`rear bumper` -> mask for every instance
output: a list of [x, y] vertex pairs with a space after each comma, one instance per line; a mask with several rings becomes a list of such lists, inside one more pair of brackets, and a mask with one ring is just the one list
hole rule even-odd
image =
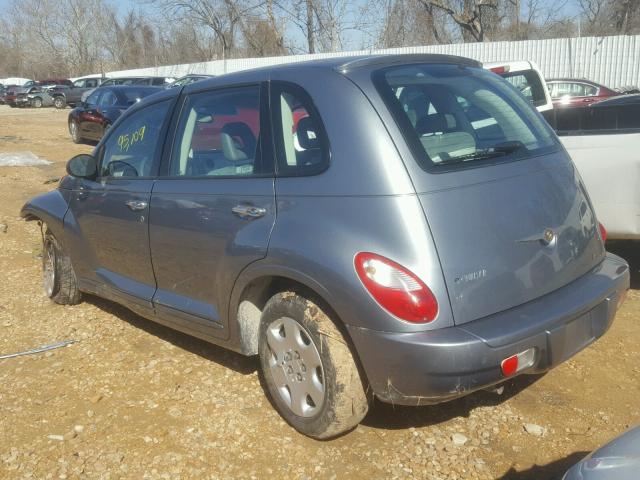
[[503, 359], [533, 347], [537, 350], [533, 366], [520, 373], [538, 373], [546, 371], [563, 362], [602, 336], [612, 323], [620, 297], [629, 287], [629, 268], [625, 261], [612, 254], [607, 254], [605, 260], [594, 270], [561, 289], [518, 307], [460, 326], [415, 333], [389, 333], [354, 327], [348, 328], [372, 389], [378, 398], [386, 402], [409, 405], [434, 404], [453, 399], [504, 381], [500, 366]]

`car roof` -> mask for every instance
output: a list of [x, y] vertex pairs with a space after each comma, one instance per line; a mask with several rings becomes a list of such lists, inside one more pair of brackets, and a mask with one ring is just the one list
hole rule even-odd
[[474, 60], [458, 56], [435, 54], [391, 54], [387, 55], [377, 54], [375, 55], [349, 56], [341, 56], [261, 67], [220, 75], [184, 86], [181, 91], [191, 92], [232, 83], [259, 81], [265, 80], [270, 74], [285, 73], [293, 79], [299, 74], [312, 72], [318, 74], [324, 73], [328, 74], [337, 72], [345, 74], [351, 71], [363, 68], [382, 68], [395, 65], [428, 63], [435, 64], [450, 64], [481, 68], [482, 64]]
[[257, 82], [266, 80], [270, 73], [285, 72], [293, 79], [300, 73], [311, 71], [315, 73], [325, 72], [329, 74], [338, 72], [344, 74], [357, 69], [366, 68], [383, 68], [388, 66], [410, 64], [450, 64], [473, 67], [482, 68], [482, 64], [474, 60], [458, 56], [435, 54], [395, 54], [387, 55], [378, 54], [374, 55], [350, 56], [339, 56], [321, 59], [261, 67], [212, 77], [177, 88], [167, 89], [160, 88], [163, 94], [154, 94], [152, 98], [146, 98], [131, 109], [137, 109], [161, 99], [176, 97], [182, 93], [193, 93], [215, 87], [246, 82]]

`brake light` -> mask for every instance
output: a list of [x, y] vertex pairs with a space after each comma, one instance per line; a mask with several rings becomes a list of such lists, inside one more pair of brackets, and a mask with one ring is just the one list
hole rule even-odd
[[499, 66], [501, 67], [496, 67], [490, 68], [490, 71], [497, 74], [503, 74], [509, 72], [510, 69], [509, 66]]
[[600, 223], [599, 224], [599, 229], [600, 235], [602, 239], [603, 243], [605, 243], [607, 238], [607, 232], [604, 226]]
[[438, 303], [430, 289], [414, 274], [397, 263], [377, 254], [366, 252], [360, 252], [355, 257], [354, 262], [356, 271], [365, 288], [380, 305], [391, 314], [403, 320], [413, 323], [427, 323], [432, 321], [436, 318], [438, 311]]

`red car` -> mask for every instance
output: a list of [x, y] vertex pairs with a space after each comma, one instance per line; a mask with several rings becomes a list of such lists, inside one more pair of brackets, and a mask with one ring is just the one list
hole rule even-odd
[[559, 79], [551, 79], [546, 81], [552, 100], [554, 107], [571, 106], [585, 106], [605, 99], [610, 97], [619, 95], [619, 93], [607, 87], [588, 80], [561, 78]]

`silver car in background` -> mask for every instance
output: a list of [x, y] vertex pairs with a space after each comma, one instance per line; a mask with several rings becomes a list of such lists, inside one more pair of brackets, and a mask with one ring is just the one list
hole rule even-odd
[[46, 295], [61, 304], [76, 304], [86, 292], [111, 299], [150, 319], [246, 355], [258, 355], [265, 388], [279, 414], [299, 431], [314, 438], [332, 438], [354, 427], [365, 417], [372, 397], [395, 404], [426, 405], [451, 400], [500, 383], [516, 375], [544, 372], [572, 357], [607, 332], [630, 284], [627, 262], [604, 251], [604, 230], [598, 223], [580, 176], [548, 124], [516, 89], [472, 60], [442, 55], [391, 55], [332, 59], [240, 72], [161, 91], [132, 106], [111, 126], [92, 154], [73, 157], [57, 190], [33, 198], [22, 208], [23, 217], [45, 223], [43, 274]]
[[640, 427], [635, 427], [606, 444], [590, 454], [571, 468], [564, 476], [562, 480], [637, 480], [640, 476]]

